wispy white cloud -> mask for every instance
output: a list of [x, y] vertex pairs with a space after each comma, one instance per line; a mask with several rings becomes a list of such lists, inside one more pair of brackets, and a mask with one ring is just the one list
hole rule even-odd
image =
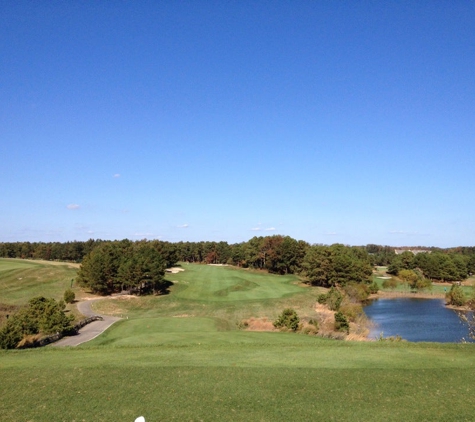
[[188, 228], [189, 226], [189, 224], [185, 223], [186, 224], [178, 225], [177, 228]]
[[67, 209], [72, 210], [76, 210], [80, 208], [81, 207], [77, 204], [68, 204], [67, 207]]
[[270, 228], [266, 228], [265, 231], [274, 231], [277, 229], [274, 227], [268, 227]]
[[119, 178], [122, 176], [118, 173], [117, 173], [113, 175], [113, 178]]
[[323, 234], [326, 235], [333, 236], [338, 234], [335, 232], [327, 232]]
[[252, 231], [259, 231], [262, 229], [259, 227], [255, 227], [250, 229]]

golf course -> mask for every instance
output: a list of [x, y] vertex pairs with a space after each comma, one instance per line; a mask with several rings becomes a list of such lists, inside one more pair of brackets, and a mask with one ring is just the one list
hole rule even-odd
[[[263, 329], [271, 324], [285, 308], [295, 309], [301, 319], [319, 318], [314, 304], [323, 289], [304, 285], [296, 275], [274, 275], [263, 272], [232, 267], [181, 263], [177, 272], [166, 274], [170, 286], [168, 295], [122, 296], [91, 302], [92, 309], [99, 314], [116, 316], [122, 318], [101, 335], [76, 347], [47, 347], [35, 349], [0, 351], [0, 420], [5, 421], [132, 421], [142, 414], [146, 421], [382, 421], [471, 421], [475, 412], [475, 346], [471, 344], [450, 344], [379, 341], [342, 341], [291, 332], [249, 330], [244, 322], [254, 321]], [[31, 297], [41, 295], [60, 299], [76, 275], [77, 267], [67, 264], [0, 259], [0, 302], [7, 307], [26, 304]], [[84, 300], [93, 296], [73, 284], [76, 300]], [[74, 313], [74, 303], [66, 309]]]

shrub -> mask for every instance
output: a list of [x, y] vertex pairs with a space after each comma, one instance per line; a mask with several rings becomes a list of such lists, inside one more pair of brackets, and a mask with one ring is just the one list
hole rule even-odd
[[416, 286], [417, 282], [421, 280], [421, 274], [413, 270], [407, 269], [403, 269], [405, 270], [400, 270], [398, 273], [398, 277], [404, 282], [402, 283], [407, 283], [411, 289], [416, 289]]
[[307, 324], [302, 330], [303, 333], [309, 335], [314, 335], [318, 334], [319, 328], [319, 324], [318, 320], [314, 319], [310, 319], [308, 322], [308, 326]]
[[335, 330], [338, 331], [346, 332], [348, 335], [349, 331], [349, 323], [347, 319], [343, 313], [338, 311], [335, 315]]
[[[39, 334], [44, 335], [59, 332], [67, 332], [71, 330], [72, 326], [73, 316], [67, 316], [64, 312], [65, 305], [63, 301], [57, 302], [53, 299], [49, 299], [42, 297], [37, 297], [30, 300], [27, 306], [21, 309], [8, 319], [7, 323], [0, 331], [0, 348], [8, 349], [17, 347], [20, 342], [26, 337]], [[24, 342], [28, 342], [27, 338]]]
[[465, 295], [461, 286], [454, 284], [453, 284], [450, 291], [446, 294], [446, 296], [447, 304], [455, 306], [463, 306], [466, 302], [467, 301]]
[[364, 284], [351, 283], [347, 285], [346, 285], [344, 289], [350, 301], [357, 302], [363, 302], [367, 300], [369, 296], [370, 293], [369, 286]]
[[318, 320], [312, 319], [310, 319], [308, 323], [311, 325], [312, 325], [318, 329], [319, 328], [319, 324]]
[[318, 296], [317, 301], [320, 304], [326, 304], [327, 298], [327, 294], [323, 293]]
[[340, 312], [347, 317], [350, 321], [355, 322], [358, 317], [364, 313], [362, 305], [358, 303], [352, 303], [345, 301], [344, 301], [342, 305], [340, 307]]
[[282, 314], [279, 316], [277, 320], [273, 322], [274, 327], [283, 329], [288, 329], [294, 332], [298, 330], [300, 320], [295, 310], [291, 309], [292, 308], [288, 308], [283, 310]]
[[336, 288], [332, 287], [329, 292], [328, 294], [327, 303], [330, 309], [336, 311], [338, 310], [341, 304], [343, 297], [342, 295]]
[[378, 293], [379, 289], [379, 287], [375, 280], [369, 286], [369, 290], [371, 294], [375, 294]]
[[75, 294], [71, 289], [67, 289], [64, 293], [64, 301], [69, 304], [74, 302], [75, 298]]
[[426, 278], [422, 278], [418, 280], [417, 281], [415, 285], [415, 289], [420, 290], [426, 290], [424, 289], [431, 290], [432, 288], [432, 281]]
[[394, 290], [400, 283], [398, 280], [392, 277], [389, 279], [385, 279], [382, 284], [382, 287], [385, 289], [389, 289]]
[[318, 334], [318, 328], [312, 325], [309, 325], [304, 328], [303, 327], [302, 333], [308, 335], [314, 335]]

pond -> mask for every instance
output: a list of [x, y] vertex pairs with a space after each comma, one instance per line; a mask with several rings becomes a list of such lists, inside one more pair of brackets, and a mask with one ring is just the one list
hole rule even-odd
[[369, 338], [378, 338], [382, 332], [384, 337], [399, 336], [406, 340], [413, 342], [461, 342], [463, 338], [468, 341], [468, 326], [461, 322], [455, 311], [446, 308], [443, 299], [394, 298], [396, 299], [376, 299], [364, 308], [366, 315], [372, 320], [375, 325], [370, 334]]

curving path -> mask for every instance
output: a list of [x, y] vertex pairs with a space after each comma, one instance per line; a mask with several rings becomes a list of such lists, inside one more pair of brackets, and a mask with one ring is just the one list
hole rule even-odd
[[[122, 318], [102, 315], [103, 321], [94, 321], [86, 325], [80, 329], [78, 335], [63, 338], [60, 340], [52, 344], [52, 346], [64, 347], [65, 346], [76, 346], [91, 340], [101, 334], [115, 322]], [[86, 317], [90, 317], [98, 314], [92, 311], [91, 304], [94, 300], [102, 300], [103, 298], [95, 299], [79, 302], [77, 305], [78, 310]]]

